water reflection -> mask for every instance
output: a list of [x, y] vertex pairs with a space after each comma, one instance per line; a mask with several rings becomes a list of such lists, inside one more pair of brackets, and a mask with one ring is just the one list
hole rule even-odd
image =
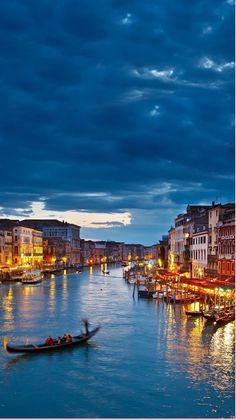
[[52, 278], [49, 284], [49, 310], [50, 312], [54, 312], [55, 308], [56, 294], [56, 286], [55, 275], [54, 278]]
[[14, 308], [13, 299], [14, 301], [13, 291], [12, 287], [9, 287], [8, 291], [7, 289], [6, 295], [2, 296], [1, 301], [1, 311], [3, 311], [3, 320], [7, 321], [6, 322], [5, 330], [7, 330], [7, 331], [12, 329], [12, 323], [14, 319]]
[[[232, 387], [232, 372], [234, 368], [234, 347], [235, 343], [234, 328], [233, 322], [216, 330], [213, 324], [200, 317], [194, 318], [190, 318], [184, 315], [182, 308], [168, 304], [166, 311], [165, 342], [166, 346], [166, 357], [168, 362], [175, 366], [175, 373], [180, 374], [182, 370], [188, 374], [193, 385], [203, 380], [212, 385], [216, 389], [222, 391]], [[160, 339], [160, 330], [158, 336]]]
[[[25, 343], [27, 337], [29, 343], [37, 343], [44, 340], [48, 333], [56, 336], [60, 333], [69, 332], [76, 333], [82, 330], [81, 318], [88, 317], [92, 324], [102, 323], [102, 327], [98, 334], [87, 346], [57, 353], [30, 355], [21, 355], [11, 358], [0, 349], [0, 367], [2, 371], [4, 384], [1, 389], [1, 395], [7, 408], [0, 404], [0, 417], [25, 417], [23, 414], [21, 386], [24, 385], [26, 397], [30, 404], [29, 415], [35, 416], [35, 392], [39, 382], [44, 384], [40, 390], [45, 400], [50, 393], [53, 381], [56, 402], [64, 401], [60, 412], [51, 410], [49, 417], [67, 417], [73, 409], [74, 417], [112, 417], [115, 410], [118, 417], [125, 417], [125, 409], [129, 417], [173, 417], [173, 411], [177, 417], [224, 417], [229, 417], [232, 413], [233, 400], [234, 340], [234, 322], [218, 329], [201, 317], [193, 318], [186, 316], [184, 307], [176, 304], [167, 304], [163, 301], [132, 299], [133, 288], [122, 279], [122, 269], [113, 270], [109, 267], [111, 275], [105, 275], [100, 271], [108, 269], [104, 263], [103, 268], [94, 267], [84, 270], [79, 277], [75, 274], [63, 275], [45, 280], [40, 286], [27, 288], [21, 285], [1, 286], [0, 291], [1, 333], [3, 337], [6, 330], [12, 330], [8, 335], [11, 343]], [[41, 406], [40, 417], [47, 417], [50, 398], [45, 406]], [[19, 383], [19, 388], [14, 394], [15, 411], [12, 402], [12, 383]], [[89, 410], [90, 400], [94, 400], [94, 410]], [[114, 410], [111, 409], [109, 400], [113, 401]], [[197, 309], [198, 305], [188, 307]], [[63, 377], [63, 381], [56, 377]]]
[[68, 305], [68, 283], [67, 276], [65, 275], [63, 276], [62, 285], [62, 309], [65, 310], [67, 309]]

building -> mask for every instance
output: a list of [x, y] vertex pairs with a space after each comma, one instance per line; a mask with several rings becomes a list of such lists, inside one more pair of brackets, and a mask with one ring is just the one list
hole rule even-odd
[[42, 232], [23, 226], [19, 225], [13, 228], [13, 264], [20, 266], [27, 265], [35, 267], [41, 267], [43, 260], [43, 239]]
[[70, 242], [70, 254], [62, 256], [67, 258], [66, 262], [68, 266], [72, 265], [76, 265], [80, 263], [80, 226], [61, 221], [54, 219], [39, 219], [35, 220], [31, 219], [27, 219], [20, 222], [20, 224], [29, 227], [37, 229], [43, 232], [43, 239], [52, 239], [56, 238], [66, 242]]
[[4, 267], [11, 266], [12, 264], [12, 231], [9, 229], [0, 228], [0, 269]]
[[194, 233], [193, 234], [191, 238], [190, 255], [192, 263], [192, 268], [191, 277], [200, 278], [205, 276], [205, 271], [207, 268], [207, 263], [208, 241], [208, 230], [207, 226], [203, 226], [200, 228], [197, 229], [199, 230]]
[[218, 239], [217, 246], [218, 244], [218, 274], [225, 278], [230, 276], [234, 276], [235, 272], [235, 211], [229, 208], [220, 215], [217, 229]]
[[44, 239], [43, 244], [44, 263], [47, 265], [52, 265], [55, 267], [66, 267], [70, 258], [71, 249], [71, 245], [69, 241], [63, 240], [59, 237]]
[[82, 239], [80, 240], [81, 246], [81, 265], [84, 266], [88, 265], [93, 263], [93, 256], [94, 252], [95, 244], [92, 240], [88, 240]]
[[218, 270], [218, 228], [220, 219], [229, 211], [234, 211], [235, 205], [230, 203], [222, 205], [223, 204], [216, 204], [213, 201], [208, 213], [209, 238], [208, 243], [208, 265], [207, 272], [209, 275], [213, 275], [217, 274]]
[[124, 244], [123, 247], [123, 259], [126, 260], [130, 261], [141, 260], [144, 258], [144, 246], [140, 244]]

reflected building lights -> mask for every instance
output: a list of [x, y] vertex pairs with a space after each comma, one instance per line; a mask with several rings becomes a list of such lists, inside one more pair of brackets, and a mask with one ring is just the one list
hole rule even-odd
[[50, 311], [54, 311], [55, 307], [56, 290], [56, 282], [57, 281], [53, 280], [50, 282], [49, 295], [49, 309]]
[[6, 296], [2, 297], [2, 302], [3, 316], [4, 320], [11, 321], [14, 319], [13, 310], [13, 292], [12, 288], [9, 288], [9, 289]]

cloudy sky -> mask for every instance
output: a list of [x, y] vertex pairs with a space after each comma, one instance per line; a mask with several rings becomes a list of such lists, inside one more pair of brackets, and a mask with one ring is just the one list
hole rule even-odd
[[82, 225], [81, 236], [85, 238], [110, 239], [147, 244], [154, 244], [168, 231], [176, 215], [184, 211], [187, 204], [208, 204], [214, 201], [225, 203], [234, 201], [234, 120], [233, 97], [234, 67], [234, 0], [176, 0], [0, 0], [0, 115], [1, 187], [0, 216], [13, 218], [38, 217], [54, 217]]

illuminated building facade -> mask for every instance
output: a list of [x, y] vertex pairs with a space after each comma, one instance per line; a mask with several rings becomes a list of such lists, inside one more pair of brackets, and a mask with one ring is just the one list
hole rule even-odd
[[52, 219], [39, 219], [35, 220], [28, 219], [21, 221], [21, 224], [32, 228], [36, 228], [41, 231], [42, 231], [44, 239], [60, 239], [64, 242], [68, 242], [70, 245], [70, 253], [63, 256], [66, 258], [66, 262], [68, 266], [75, 265], [80, 263], [80, 226], [72, 224], [66, 222]]
[[42, 263], [43, 259], [43, 243], [42, 232], [23, 226], [17, 225], [19, 226], [13, 227], [13, 264], [20, 266], [27, 265], [35, 267], [40, 267]]
[[231, 209], [226, 210], [220, 217], [217, 230], [218, 236], [218, 273], [223, 276], [234, 276], [235, 272], [235, 211]]
[[215, 202], [212, 202], [212, 206], [209, 210], [208, 215], [209, 239], [208, 244], [208, 267], [207, 272], [212, 275], [217, 274], [218, 270], [218, 229], [220, 221], [228, 211], [234, 211], [234, 204], [224, 204], [226, 205], [219, 204], [215, 204]]
[[0, 268], [5, 266], [12, 265], [12, 231], [7, 229], [0, 229]]

